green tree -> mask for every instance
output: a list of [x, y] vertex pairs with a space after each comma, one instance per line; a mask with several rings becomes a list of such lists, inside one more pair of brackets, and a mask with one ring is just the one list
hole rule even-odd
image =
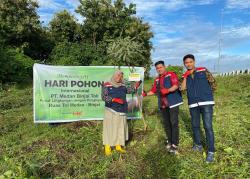
[[1, 41], [3, 41], [6, 46], [10, 46], [14, 48], [18, 48], [18, 51], [35, 59], [43, 60], [47, 58], [50, 51], [53, 45], [48, 37], [47, 32], [43, 29], [39, 20], [39, 16], [38, 16], [36, 11], [38, 7], [37, 2], [32, 0], [1, 0], [0, 7], [0, 33]]
[[[83, 28], [83, 32], [85, 39], [89, 39], [95, 47], [100, 43], [107, 44], [107, 54], [114, 59], [106, 64], [113, 64], [116, 55], [113, 49], [117, 50], [121, 46], [125, 49], [125, 44], [129, 46], [139, 46], [140, 49], [138, 49], [139, 53], [134, 50], [129, 48], [133, 54], [128, 58], [133, 60], [129, 62], [127, 56], [125, 61], [119, 59], [119, 65], [127, 65], [133, 62], [132, 66], [133, 65], [139, 66], [143, 66], [147, 68], [147, 76], [150, 69], [152, 62], [150, 57], [151, 55], [152, 45], [150, 40], [153, 36], [148, 23], [144, 23], [141, 19], [134, 16], [136, 13], [136, 9], [135, 4], [129, 4], [127, 7], [123, 0], [117, 0], [113, 1], [109, 0], [80, 0], [80, 5], [76, 11], [81, 14], [84, 18]], [[125, 52], [123, 49], [123, 55]], [[127, 43], [131, 42], [132, 44]]]
[[81, 39], [80, 30], [80, 26], [76, 21], [75, 17], [68, 12], [67, 10], [63, 10], [63, 11], [56, 13], [53, 19], [50, 21], [49, 26], [50, 31], [53, 38], [55, 42], [60, 42], [64, 41], [73, 42], [78, 41]]
[[132, 67], [139, 65], [142, 65], [144, 61], [144, 57], [143, 54], [145, 51], [143, 44], [137, 42], [133, 39], [129, 37], [125, 37], [127, 38], [118, 38], [114, 40], [112, 40], [108, 47], [107, 51], [108, 55], [111, 59], [110, 63], [112, 64], [110, 65], [115, 65], [120, 66], [124, 65]]
[[149, 76], [149, 72], [151, 68], [152, 63], [151, 56], [151, 52], [153, 47], [151, 42], [150, 41], [150, 40], [153, 36], [153, 34], [150, 29], [151, 28], [149, 24], [142, 21], [142, 19], [136, 17], [132, 17], [132, 19], [130, 23], [127, 27], [125, 31], [124, 36], [128, 36], [135, 39], [137, 42], [142, 44], [145, 50], [144, 50], [142, 54], [143, 56], [143, 62], [141, 61], [138, 62], [138, 65], [142, 66], [146, 68], [145, 76], [147, 77]]
[[127, 21], [129, 21], [131, 15], [135, 14], [135, 5], [131, 4], [127, 8], [123, 0], [117, 0], [113, 2], [113, 4], [111, 0], [80, 0], [80, 5], [76, 11], [84, 17], [83, 30], [85, 37], [91, 41], [93, 45], [97, 45], [101, 41], [104, 39], [113, 39], [120, 36], [120, 35], [124, 30], [125, 25]]
[[1, 0], [0, 7], [0, 22], [1, 30], [0, 30], [6, 44], [16, 46], [21, 46], [25, 43], [29, 42], [36, 39], [37, 35], [37, 33], [40, 33], [41, 29], [40, 20], [39, 22], [39, 17], [36, 12], [36, 10], [38, 6], [37, 2], [30, 0]]
[[0, 62], [0, 67], [1, 65], [0, 72], [0, 84], [2, 83], [15, 82], [26, 82], [31, 80], [32, 78], [32, 67], [35, 61], [29, 57], [19, 52], [12, 48], [6, 48], [1, 45], [0, 46], [0, 57], [1, 55]]
[[74, 66], [82, 65], [87, 66], [91, 64], [95, 64], [98, 62], [100, 65], [100, 62], [105, 63], [105, 50], [103, 47], [99, 46], [95, 47], [90, 43], [79, 43], [63, 42], [59, 42], [55, 47], [52, 52], [50, 56], [50, 63], [58, 65], [76, 65]]
[[48, 58], [53, 48], [54, 48], [55, 42], [54, 42], [50, 32], [48, 31], [46, 27], [45, 27], [39, 32], [41, 33], [37, 34], [36, 40], [29, 43], [25, 43], [18, 49], [20, 49], [22, 53], [40, 61], [45, 62]]

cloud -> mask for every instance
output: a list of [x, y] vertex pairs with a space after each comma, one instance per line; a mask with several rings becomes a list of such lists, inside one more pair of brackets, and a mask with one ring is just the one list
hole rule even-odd
[[125, 0], [126, 3], [132, 3], [136, 4], [138, 12], [141, 13], [143, 13], [143, 11], [149, 12], [150, 11], [155, 11], [158, 9], [169, 11], [176, 11], [181, 9], [186, 8], [197, 5], [205, 5], [210, 4], [214, 2], [214, 0], [160, 0], [150, 0], [152, 1], [144, 0]]
[[[177, 21], [173, 21], [168, 23], [163, 23], [161, 28], [157, 28], [162, 25], [155, 22], [154, 24], [158, 27], [154, 30], [158, 31], [155, 36], [154, 45], [154, 50], [152, 53], [152, 58], [154, 62], [160, 60], [164, 60], [166, 64], [175, 65], [182, 65], [182, 59], [184, 55], [191, 53], [195, 55], [197, 59], [197, 66], [205, 66], [211, 71], [216, 71], [218, 63], [219, 53], [220, 26], [217, 25], [211, 22], [205, 21], [201, 18], [193, 16], [187, 16], [187, 17]], [[220, 71], [225, 72], [243, 68], [250, 67], [250, 53], [246, 51], [246, 56], [241, 53], [230, 52], [231, 50], [236, 51], [235, 48], [240, 45], [244, 42], [249, 42], [250, 38], [250, 26], [238, 26], [236, 29], [233, 25], [231, 26], [227, 26], [223, 32], [222, 51], [221, 49], [222, 56], [220, 66]], [[168, 33], [164, 33], [164, 28], [172, 30], [165, 31]], [[150, 73], [155, 74], [154, 68]], [[178, 34], [176, 35], [170, 35], [172, 34]]]
[[54, 0], [49, 0], [51, 1], [45, 0], [37, 0], [39, 7], [45, 9], [56, 10], [65, 8], [64, 4], [59, 3]]
[[202, 19], [187, 17], [187, 18], [174, 22], [168, 24], [168, 27], [174, 32], [169, 32], [179, 34], [175, 37], [172, 37], [167, 34], [166, 36], [162, 35], [160, 37], [156, 35], [157, 42], [155, 44], [155, 49], [154, 53], [153, 58], [158, 60], [160, 58], [165, 56], [167, 59], [171, 60], [171, 64], [180, 64], [183, 62], [180, 60], [186, 53], [193, 53], [197, 55], [208, 55], [212, 53], [216, 53], [217, 54], [216, 50], [218, 49], [219, 34], [219, 30], [216, 26], [209, 22], [202, 21]]
[[75, 8], [77, 8], [80, 4], [79, 0], [65, 0], [66, 3], [71, 6]]
[[[220, 72], [231, 72], [235, 70], [243, 70], [250, 69], [250, 55], [223, 55], [219, 63], [219, 68]], [[214, 68], [212, 64], [211, 65], [211, 60], [206, 60], [202, 62], [202, 66], [203, 65], [213, 70]], [[215, 60], [217, 64], [216, 63], [215, 69], [217, 68], [218, 60], [218, 58], [217, 58], [213, 60]]]
[[226, 8], [233, 9], [246, 9], [250, 8], [250, 1], [248, 0], [227, 0], [226, 4]]
[[[193, 6], [207, 5], [215, 3], [215, 1], [188, 1], [184, 0], [176, 1], [161, 1], [155, 0], [151, 1], [141, 0], [129, 0], [137, 4], [137, 11], [139, 15], [144, 17], [145, 21], [149, 22], [155, 35], [152, 40], [154, 47], [152, 51], [152, 58], [153, 62], [164, 59], [166, 64], [177, 65], [182, 65], [182, 57], [187, 54], [190, 53], [194, 54], [198, 60], [197, 61], [197, 66], [205, 66], [212, 71], [216, 71], [218, 62], [219, 54], [220, 25], [216, 19], [208, 21], [205, 17], [201, 17], [199, 13], [194, 10]], [[250, 41], [250, 25], [248, 26], [245, 21], [240, 18], [240, 16], [235, 16], [229, 27], [225, 22], [223, 30], [223, 39], [221, 52], [223, 56], [222, 65], [224, 66], [219, 70], [227, 71], [236, 68], [244, 67], [244, 64], [248, 65], [249, 56], [239, 55], [240, 53], [233, 55], [231, 51], [229, 56], [228, 52], [232, 49], [235, 53], [237, 46], [239, 46], [245, 41]], [[230, 9], [228, 10], [224, 10], [224, 13], [233, 11]], [[237, 59], [245, 59], [237, 61], [237, 65], [234, 64]], [[150, 73], [155, 74], [154, 69]], [[229, 61], [229, 59], [234, 58], [229, 63]]]
[[46, 26], [53, 17], [55, 13], [61, 11], [65, 9], [69, 11], [71, 14], [75, 16], [79, 23], [80, 21], [80, 24], [83, 20], [83, 17], [79, 14], [75, 12], [75, 9], [78, 7], [79, 3], [80, 5], [79, 0], [67, 0], [63, 1], [53, 0], [47, 1], [49, 0], [37, 0], [37, 1], [39, 5], [38, 13], [39, 13], [41, 21], [43, 21]]
[[[250, 52], [246, 52], [244, 44], [249, 44], [250, 38], [250, 25], [246, 19], [242, 18], [243, 16], [248, 17], [248, 12], [247, 8], [250, 8], [250, 1], [238, 0], [226, 0], [218, 5], [218, 1], [212, 0], [129, 0], [125, 0], [126, 4], [135, 3], [137, 8], [137, 16], [141, 17], [150, 24], [154, 33], [154, 38], [151, 40], [153, 44], [152, 56], [153, 62], [160, 60], [165, 60], [166, 64], [178, 65], [182, 65], [182, 57], [189, 53], [193, 53], [197, 59], [197, 66], [205, 66], [212, 71], [217, 70], [218, 59], [219, 55], [220, 21], [219, 23], [218, 21], [220, 14], [219, 12], [221, 7], [224, 8], [224, 18], [225, 22], [223, 26], [222, 43], [221, 71], [230, 71], [244, 67], [250, 66]], [[38, 0], [40, 3], [39, 14], [42, 20], [48, 23], [55, 12], [66, 9], [77, 18], [79, 22], [83, 22], [83, 18], [78, 14], [73, 11], [79, 6], [79, 0], [66, 0], [62, 1], [56, 0]], [[213, 8], [214, 12], [211, 19], [207, 17], [209, 12], [200, 12], [197, 6], [203, 6], [210, 5], [214, 4]], [[216, 19], [216, 14], [218, 14], [218, 19]]]
[[47, 24], [49, 20], [53, 18], [53, 14], [44, 12], [43, 13], [39, 13], [40, 19], [41, 22]]
[[250, 24], [249, 26], [235, 27], [237, 28], [232, 27], [227, 29], [223, 31], [223, 34], [227, 36], [228, 38], [232, 38], [236, 39], [235, 38], [244, 40], [245, 39], [250, 39]]

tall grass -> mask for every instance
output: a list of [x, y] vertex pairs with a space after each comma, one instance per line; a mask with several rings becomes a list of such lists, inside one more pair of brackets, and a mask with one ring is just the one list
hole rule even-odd
[[[250, 76], [238, 76], [234, 77], [229, 77], [217, 78], [218, 85], [218, 89], [215, 94], [216, 101], [213, 125], [214, 126], [216, 147], [215, 162], [207, 165], [204, 161], [205, 153], [196, 153], [191, 151], [192, 139], [191, 123], [186, 101], [186, 97], [184, 94], [185, 104], [181, 107], [179, 116], [180, 122], [180, 156], [171, 155], [166, 151], [164, 142], [165, 138], [161, 122], [161, 118], [158, 114], [156, 97], [151, 97], [145, 98], [143, 109], [148, 126], [148, 130], [144, 131], [143, 123], [141, 120], [130, 122], [130, 140], [126, 147], [128, 153], [121, 155], [115, 152], [109, 157], [104, 156], [102, 144], [102, 122], [79, 122], [59, 125], [55, 127], [50, 127], [46, 124], [41, 124], [37, 125], [33, 123], [32, 110], [32, 87], [28, 86], [24, 87], [14, 86], [0, 92], [0, 178], [71, 178], [186, 178], [250, 178], [249, 165], [250, 153], [249, 149], [250, 133], [250, 114], [249, 110], [250, 96]], [[149, 90], [154, 80], [151, 79], [145, 82], [145, 88]], [[205, 140], [203, 134], [203, 144], [205, 147]]]

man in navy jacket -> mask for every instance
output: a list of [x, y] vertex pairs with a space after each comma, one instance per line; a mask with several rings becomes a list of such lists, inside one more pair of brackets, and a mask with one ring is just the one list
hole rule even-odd
[[193, 137], [194, 143], [193, 150], [198, 151], [202, 151], [201, 139], [200, 134], [200, 115], [202, 115], [203, 123], [205, 131], [208, 150], [206, 161], [211, 163], [214, 159], [214, 154], [215, 150], [214, 143], [214, 135], [212, 123], [214, 101], [213, 92], [215, 89], [215, 80], [211, 74], [206, 68], [202, 67], [196, 68], [195, 65], [195, 58], [191, 53], [183, 57], [183, 62], [187, 70], [183, 75], [183, 80], [181, 86], [181, 90], [187, 90], [188, 103], [190, 111], [192, 123]]
[[176, 74], [174, 72], [166, 71], [166, 68], [164, 64], [164, 61], [159, 61], [155, 63], [156, 70], [159, 75], [154, 81], [154, 84], [152, 88], [148, 93], [144, 92], [143, 97], [156, 94], [158, 98], [158, 106], [161, 111], [163, 119], [163, 122], [167, 136], [168, 141], [167, 142], [167, 149], [172, 153], [177, 154], [178, 152], [177, 148], [179, 141], [179, 128], [178, 123], [179, 105], [183, 104], [182, 98], [181, 94], [179, 90], [178, 78]]

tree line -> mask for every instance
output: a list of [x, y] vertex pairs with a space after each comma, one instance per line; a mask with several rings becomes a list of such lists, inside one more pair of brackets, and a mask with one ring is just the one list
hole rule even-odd
[[48, 24], [43, 25], [37, 12], [39, 6], [37, 2], [33, 0], [1, 0], [0, 9], [0, 83], [31, 81], [32, 75], [32, 67], [34, 63], [40, 63], [56, 65], [84, 65], [82, 66], [96, 65], [100, 66], [105, 65], [113, 65], [142, 66], [147, 68], [147, 75], [152, 62], [150, 55], [152, 48], [152, 44], [150, 40], [153, 36], [150, 25], [141, 18], [136, 16], [136, 5], [132, 3], [127, 5], [123, 0], [79, 0], [80, 4], [74, 11], [83, 17], [83, 21], [79, 22], [69, 11], [65, 10], [56, 13]]

